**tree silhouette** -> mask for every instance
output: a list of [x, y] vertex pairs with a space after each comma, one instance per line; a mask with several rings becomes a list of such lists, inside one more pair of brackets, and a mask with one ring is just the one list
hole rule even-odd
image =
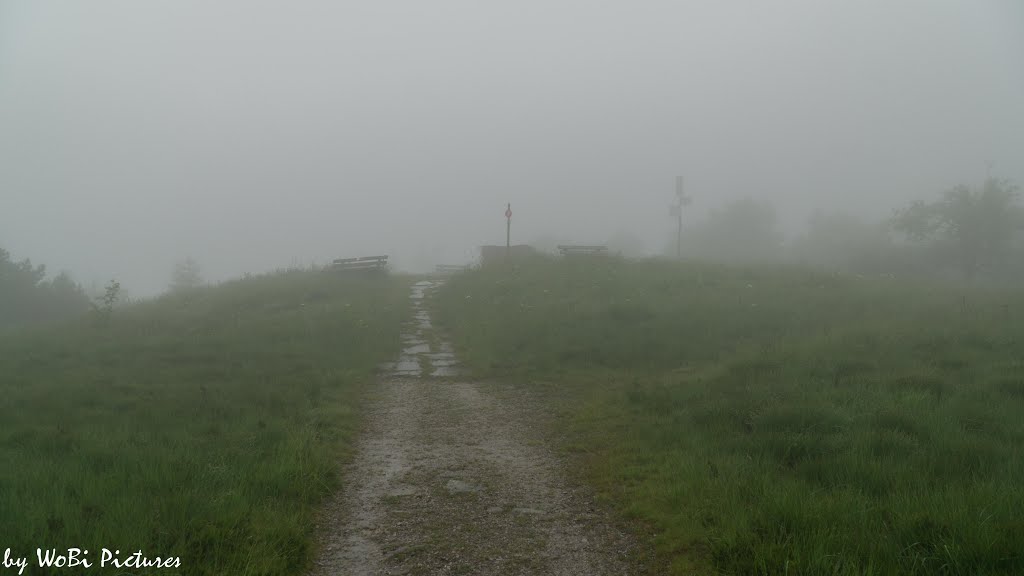
[[203, 281], [198, 263], [193, 258], [187, 258], [175, 264], [172, 274], [171, 284], [170, 288], [172, 292], [178, 292], [193, 289], [202, 285]]
[[893, 228], [912, 240], [931, 244], [949, 259], [957, 263], [966, 279], [971, 280], [982, 270], [997, 272], [1006, 267], [1013, 247], [1014, 236], [1024, 225], [1024, 212], [1017, 202], [1019, 196], [1018, 187], [1005, 180], [988, 179], [979, 190], [960, 185], [943, 193], [939, 200], [932, 202], [916, 201], [897, 212], [892, 220]]

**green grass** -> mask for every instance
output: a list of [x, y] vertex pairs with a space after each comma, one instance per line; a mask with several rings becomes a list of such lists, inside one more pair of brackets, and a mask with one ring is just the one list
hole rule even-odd
[[513, 268], [495, 267], [456, 277], [443, 289], [435, 303], [462, 356], [480, 376], [528, 382], [547, 390], [590, 482], [626, 515], [650, 527], [658, 554], [674, 573], [771, 574], [1024, 574], [1024, 383], [1024, 293], [953, 289], [903, 283], [890, 279], [857, 279], [798, 269], [764, 268], [732, 269], [713, 265], [582, 259], [574, 261], [539, 260]]
[[102, 546], [128, 553], [141, 549], [147, 556], [180, 556], [182, 575], [301, 574], [310, 559], [318, 507], [323, 497], [337, 486], [337, 461], [349, 450], [358, 419], [357, 396], [380, 362], [398, 353], [400, 324], [406, 313], [407, 282], [387, 277], [345, 278], [317, 272], [291, 272], [233, 282], [114, 311], [106, 322], [94, 315], [75, 324], [0, 337], [0, 541], [17, 555], [34, 557], [36, 547], [86, 548], [95, 562]]

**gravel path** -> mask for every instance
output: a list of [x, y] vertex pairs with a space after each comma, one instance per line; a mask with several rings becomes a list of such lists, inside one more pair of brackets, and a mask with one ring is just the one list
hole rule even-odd
[[417, 321], [407, 330], [403, 355], [388, 370], [369, 403], [368, 423], [358, 442], [356, 457], [344, 470], [345, 488], [328, 506], [322, 528], [321, 555], [312, 574], [316, 576], [398, 574], [526, 574], [588, 575], [632, 574], [638, 570], [625, 560], [635, 545], [589, 499], [584, 490], [567, 482], [562, 463], [546, 446], [528, 395], [462, 380], [451, 347], [438, 339], [421, 301], [435, 283], [423, 281], [412, 289]]

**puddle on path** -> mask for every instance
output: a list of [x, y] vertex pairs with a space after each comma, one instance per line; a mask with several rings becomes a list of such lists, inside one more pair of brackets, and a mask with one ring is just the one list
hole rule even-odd
[[412, 355], [427, 354], [430, 350], [430, 346], [426, 343], [419, 343], [408, 347], [403, 350], [403, 355]]
[[420, 371], [420, 363], [418, 358], [403, 356], [395, 365], [394, 371], [399, 372], [414, 372], [418, 374]]

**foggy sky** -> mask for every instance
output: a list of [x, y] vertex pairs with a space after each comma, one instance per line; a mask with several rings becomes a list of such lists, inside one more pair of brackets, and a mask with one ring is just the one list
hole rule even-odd
[[1024, 181], [1024, 4], [1011, 0], [949, 2], [937, 0], [626, 2], [533, 0], [333, 1], [0, 1], [0, 248], [71, 273], [85, 284], [116, 278], [135, 296], [164, 290], [174, 261], [192, 255], [210, 280], [347, 256], [390, 253], [400, 268], [418, 270], [471, 260], [480, 244], [505, 242], [504, 204], [513, 203], [513, 242], [527, 242], [546, 235], [581, 243], [602, 243], [623, 230], [638, 234], [649, 251], [660, 251], [674, 230], [668, 214], [676, 174], [683, 174], [694, 203], [686, 221], [742, 196], [775, 200], [788, 227], [798, 227], [816, 206], [882, 218], [901, 202], [992, 175]]

